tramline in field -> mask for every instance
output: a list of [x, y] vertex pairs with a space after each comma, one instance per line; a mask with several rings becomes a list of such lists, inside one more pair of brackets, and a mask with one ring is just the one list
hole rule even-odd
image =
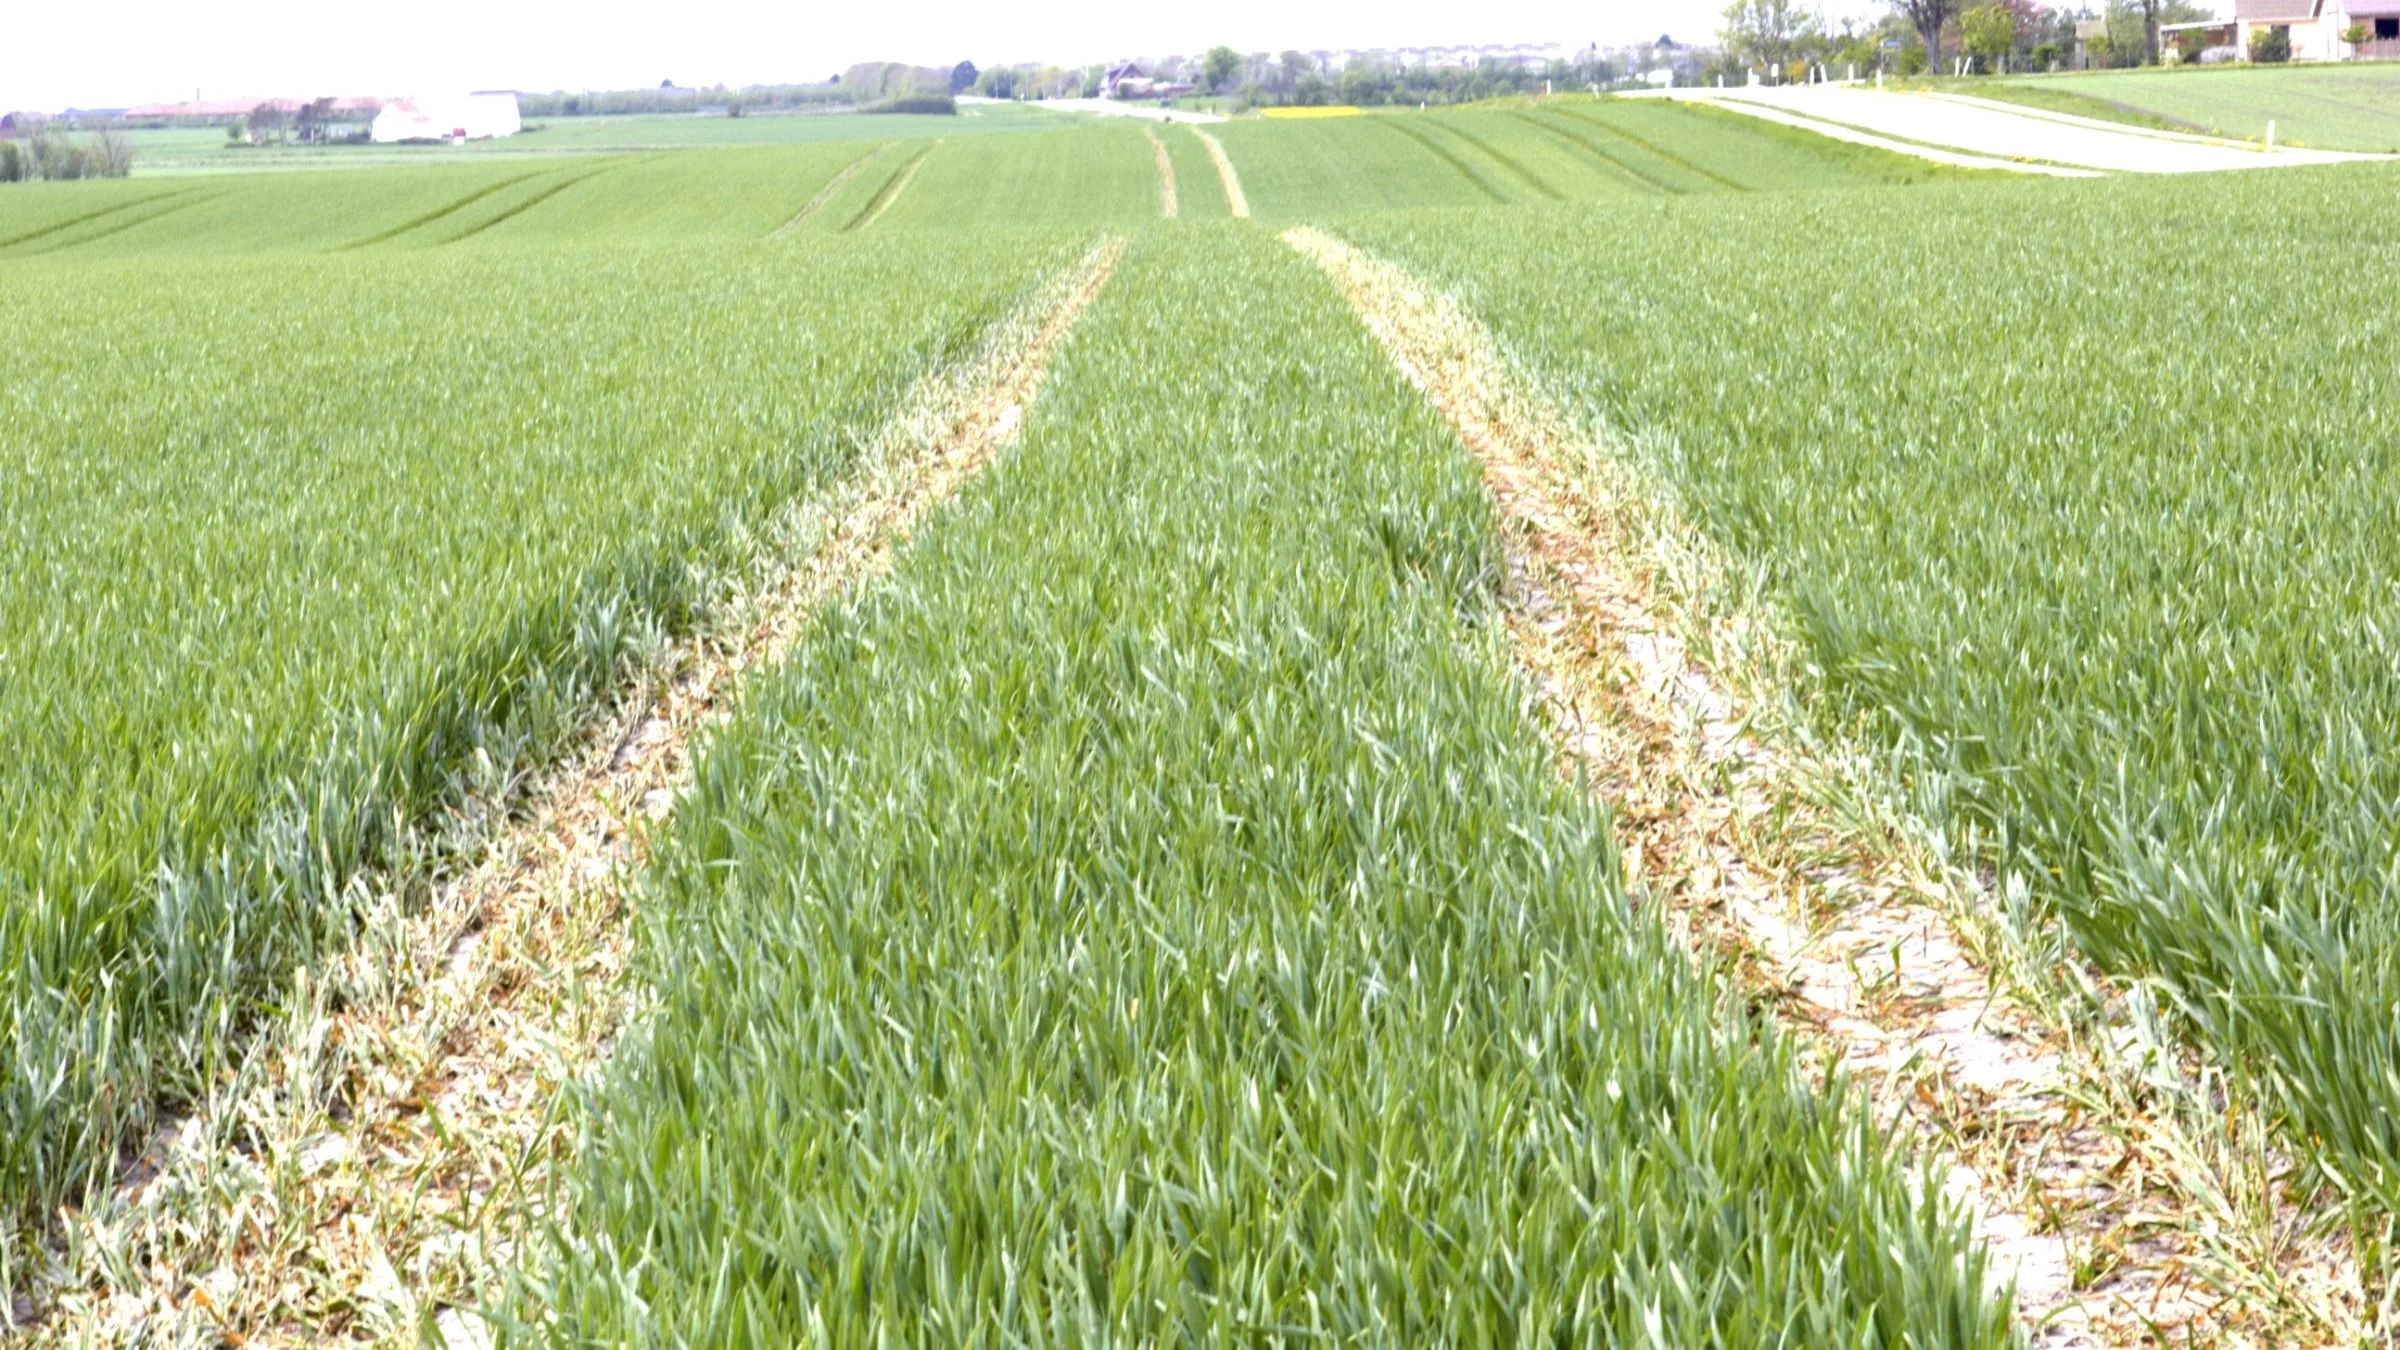
[[[2379, 291], [2329, 279], [2238, 299], [2200, 289], [2153, 295], [2137, 308], [2056, 301], [2030, 289], [1990, 294], [1934, 259], [1974, 237], [1994, 275], [2031, 275], [2066, 245], [2135, 229], [2195, 241], [2245, 241], [2310, 275], [2305, 249], [2335, 251], [2390, 186], [2382, 166], [2284, 184], [2229, 182], [2203, 199], [2127, 183], [2032, 199], [1963, 192], [1777, 213], [1807, 247], [1759, 248], [1766, 217], [1739, 210], [1712, 240], [1631, 237], [1591, 250], [1570, 218], [1520, 216], [1509, 252], [1492, 250], [1464, 220], [1371, 226], [1359, 233], [1460, 287], [1538, 373], [1635, 448], [1739, 554], [1762, 564], [1780, 606], [1826, 673], [1820, 704], [1829, 723], [1859, 716], [1896, 753], [1923, 817], [1950, 825], [1965, 855], [1997, 867], [2008, 895], [2061, 926], [2076, 951], [2133, 982], [2270, 1100], [2289, 1137], [2364, 1225], [2381, 1225], [2400, 1201], [2392, 1080], [2391, 828], [2400, 764], [2393, 755], [2394, 652], [2375, 611], [2396, 580], [2385, 520], [2394, 494], [2378, 428], [2392, 383], [2368, 365], [2302, 356], [2330, 323], [2337, 354], [2381, 328]], [[1512, 262], [1520, 246], [1560, 256], [1596, 284], [1573, 294], [1527, 284]], [[2099, 251], [2075, 271], [2077, 295], [2141, 288], [2142, 263]], [[1818, 302], [1867, 268], [1921, 307]], [[2222, 353], [2247, 352], [2240, 379], [2227, 378]]]
[[[1990, 872], [1999, 931], [2052, 970], [2097, 971], [2093, 1036], [2129, 1009], [2304, 1165], [2256, 1205], [2324, 1204], [2344, 1228], [2286, 1244], [2350, 1263], [2332, 1292], [2191, 1247], [2212, 1311], [2184, 1331], [2325, 1340], [2370, 1321], [2399, 1195], [2392, 872], [2399, 665], [2377, 605], [2394, 591], [2379, 272], [2357, 265], [2396, 170], [2372, 163], [2179, 183], [1997, 181], [1696, 106], [1574, 96], [1482, 108], [1192, 126], [891, 118], [886, 136], [714, 148], [491, 155], [348, 173], [175, 176], [0, 187], [0, 735], [0, 1194], [15, 1222], [0, 1285], [48, 1310], [137, 1281], [197, 1287], [150, 1255], [62, 1255], [61, 1231], [149, 1232], [191, 1261], [240, 1222], [106, 1226], [143, 1205], [265, 1203], [125, 1179], [216, 1165], [155, 1142], [160, 1117], [217, 1110], [304, 969], [352, 946], [377, 895], [411, 906], [472, 861], [490, 819], [669, 638], [708, 623], [782, 511], [931, 489], [855, 472], [930, 382], [957, 378], [1122, 238], [1126, 261], [1060, 322], [1037, 399], [990, 415], [994, 453], [942, 487], [888, 567], [810, 614], [786, 665], [752, 671], [622, 884], [641, 1016], [560, 1102], [581, 1141], [503, 1209], [531, 1241], [378, 1252], [399, 1283], [364, 1294], [332, 1238], [297, 1239], [329, 1271], [317, 1331], [400, 1335], [456, 1302], [531, 1340], [1249, 1339], [2007, 1345], [2023, 1335], [2014, 1290], [1924, 1145], [1868, 1107], [1754, 970], [1683, 941], [1713, 882], [1619, 850], [1675, 783], [1560, 778], [1574, 751], [1511, 636], [1527, 595], [1522, 546], [1429, 394], [1401, 380], [1328, 279], [1275, 238], [1297, 224], [1449, 294], [1516, 378], [1718, 552], [1797, 652], [1810, 734], [1855, 747], [1964, 870]], [[377, 1165], [371, 1142], [238, 1171], [303, 1232], [340, 1233], [304, 1172]], [[301, 1314], [244, 1291], [172, 1325], [250, 1337]], [[2123, 1304], [2149, 1257], [2071, 1250], [2074, 1289]], [[2165, 275], [2136, 237], [2273, 285]], [[351, 1084], [295, 1085], [339, 1139]], [[1549, 624], [1649, 622], [1562, 607]]]

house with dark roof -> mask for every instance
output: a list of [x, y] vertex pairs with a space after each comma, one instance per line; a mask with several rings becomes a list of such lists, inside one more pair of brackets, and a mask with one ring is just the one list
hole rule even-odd
[[1155, 84], [1154, 79], [1137, 63], [1131, 61], [1109, 67], [1103, 81], [1103, 92], [1108, 97], [1122, 99], [1146, 97], [1150, 94]]

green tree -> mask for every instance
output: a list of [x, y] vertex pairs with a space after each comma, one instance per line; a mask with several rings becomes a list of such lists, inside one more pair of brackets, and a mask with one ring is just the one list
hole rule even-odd
[[1959, 9], [1959, 0], [1893, 0], [1894, 11], [1916, 31], [1923, 45], [1923, 55], [1928, 67], [1939, 71], [1943, 32]]
[[330, 97], [322, 97], [301, 106], [295, 115], [294, 121], [299, 138], [304, 141], [322, 140], [326, 126], [333, 120], [333, 108], [334, 100]]
[[1209, 93], [1222, 92], [1235, 74], [1243, 67], [1242, 56], [1229, 47], [1218, 46], [1208, 50], [1203, 59], [1203, 83]]
[[1305, 54], [1296, 50], [1285, 50], [1279, 57], [1280, 70], [1277, 88], [1286, 92], [1295, 89], [1300, 79], [1314, 70], [1313, 60]]
[[2014, 15], [1997, 4], [1985, 4], [1965, 11], [1960, 17], [1960, 29], [1963, 47], [1968, 54], [1983, 62], [1987, 71], [1993, 69], [1998, 59], [2014, 49], [2016, 34]]
[[247, 119], [249, 132], [253, 138], [262, 144], [280, 140], [286, 125], [286, 114], [280, 105], [270, 101], [256, 105]]
[[2161, 49], [2159, 29], [2164, 24], [2209, 20], [2215, 15], [2212, 7], [2189, 0], [2112, 0], [2107, 13], [2116, 50], [2135, 55], [2139, 63], [2154, 64], [2159, 60]]
[[1720, 36], [1730, 55], [1743, 64], [1781, 70], [1796, 57], [1803, 47], [1817, 41], [1821, 25], [1818, 14], [1802, 0], [1733, 0], [1724, 11]]
[[94, 131], [90, 143], [92, 177], [124, 178], [129, 176], [134, 155], [131, 143], [123, 133], [114, 126], [103, 124]]

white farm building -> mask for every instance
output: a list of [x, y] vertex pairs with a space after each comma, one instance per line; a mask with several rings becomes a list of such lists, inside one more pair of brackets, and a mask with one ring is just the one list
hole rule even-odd
[[414, 141], [461, 141], [515, 135], [522, 125], [516, 94], [502, 92], [398, 100], [385, 104], [372, 123], [370, 135], [375, 143], [387, 144]]

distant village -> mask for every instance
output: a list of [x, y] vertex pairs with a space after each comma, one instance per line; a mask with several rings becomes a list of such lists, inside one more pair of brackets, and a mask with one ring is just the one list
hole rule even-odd
[[966, 61], [948, 70], [869, 63], [818, 82], [688, 88], [668, 79], [655, 89], [585, 91], [488, 90], [441, 96], [343, 95], [307, 98], [276, 95], [195, 98], [133, 105], [0, 112], [0, 141], [19, 141], [48, 132], [223, 127], [230, 143], [413, 143], [484, 139], [517, 133], [525, 118], [642, 112], [682, 112], [728, 116], [857, 109], [918, 93], [1024, 99], [1092, 97], [1148, 99], [1210, 93], [1261, 102], [1326, 101], [1376, 102], [1487, 96], [1494, 86], [1514, 88], [1542, 79], [1583, 84], [1640, 81], [1662, 71], [1697, 71], [1713, 52], [1662, 37], [1655, 42], [1607, 48], [1594, 44], [1497, 44], [1239, 53], [1227, 48], [1067, 67], [1029, 63], [983, 70]]
[[21, 111], [0, 114], [0, 139], [26, 139], [44, 130], [91, 130], [106, 126], [135, 129], [206, 126], [225, 126], [231, 140], [258, 145], [287, 139], [305, 142], [351, 140], [384, 144], [479, 139], [513, 134], [522, 128], [516, 91], [478, 91], [459, 95], [413, 99], [364, 96], [321, 97], [307, 100], [277, 97], [250, 97], [151, 103], [121, 108], [69, 108], [55, 114]]
[[125, 176], [134, 158], [134, 132], [221, 127], [228, 150], [284, 146], [454, 144], [517, 135], [534, 119], [648, 113], [731, 117], [840, 112], [951, 113], [963, 95], [1003, 100], [1203, 98], [1226, 110], [1294, 104], [1446, 104], [1521, 92], [1613, 88], [1689, 80], [1722, 58], [1720, 51], [1661, 36], [1654, 41], [1609, 48], [1596, 43], [1500, 44], [1241, 53], [1227, 47], [1073, 67], [1027, 63], [983, 69], [966, 60], [948, 68], [867, 62], [814, 82], [692, 87], [667, 79], [654, 88], [601, 91], [478, 90], [452, 94], [202, 97], [129, 106], [0, 111], [0, 181]]
[[1137, 57], [1091, 69], [1022, 65], [983, 71], [973, 92], [1003, 98], [1097, 97], [1143, 99], [1212, 95], [1247, 105], [1330, 103], [1373, 105], [1403, 101], [1446, 103], [1544, 87], [1616, 87], [1695, 75], [1715, 57], [1715, 50], [1663, 36], [1651, 42], [1610, 47], [1596, 43], [1496, 44], [1239, 53], [1223, 46], [1203, 53]]
[[[1620, 88], [1746, 78], [1819, 63], [1893, 67], [1902, 76], [1945, 64], [1897, 8], [1879, 22], [1830, 30], [1798, 8], [1768, 4], [1739, 10], [1783, 16], [1776, 32], [1755, 32], [1732, 10], [1725, 31], [1697, 44], [1666, 35], [1641, 43], [1513, 43], [1241, 52], [1225, 47], [1074, 66], [1022, 63], [986, 68], [864, 63], [817, 82], [690, 87], [665, 79], [656, 88], [598, 91], [488, 90], [437, 96], [228, 97], [0, 114], [1, 178], [124, 164], [124, 147], [105, 137], [78, 160], [56, 134], [223, 126], [228, 144], [461, 142], [517, 134], [529, 118], [676, 112], [718, 116], [857, 111], [945, 112], [959, 95], [1015, 100], [1207, 98], [1226, 110], [1289, 104], [1442, 104], [1538, 90]], [[2104, 13], [1993, 0], [2012, 15], [2013, 38], [1996, 62], [2033, 70], [2185, 61], [2337, 59], [2400, 56], [2400, 0], [2236, 0], [2230, 20], [2188, 0], [2111, 0]]]

